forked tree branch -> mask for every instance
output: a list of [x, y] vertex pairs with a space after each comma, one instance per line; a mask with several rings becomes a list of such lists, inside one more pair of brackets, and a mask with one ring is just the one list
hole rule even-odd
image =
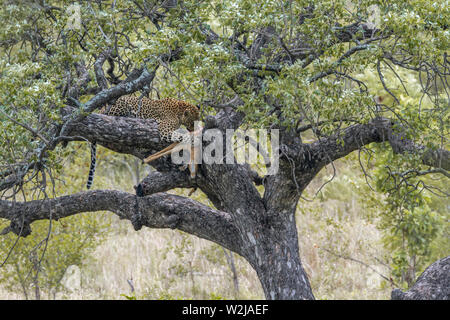
[[309, 145], [308, 151], [312, 154], [312, 157], [318, 164], [325, 165], [337, 159], [341, 158], [362, 147], [373, 142], [389, 142], [392, 148], [395, 153], [411, 153], [420, 155], [424, 165], [443, 169], [449, 172], [450, 168], [450, 152], [443, 149], [432, 150], [416, 144], [412, 141], [405, 137], [404, 133], [396, 131], [394, 122], [389, 119], [378, 117], [366, 124], [361, 124], [353, 125], [343, 130], [342, 134], [319, 140]]
[[190, 177], [188, 171], [180, 171], [175, 169], [170, 171], [166, 172], [153, 171], [136, 186], [135, 185], [136, 194], [139, 196], [143, 196], [150, 195], [156, 193], [168, 191], [175, 188], [191, 188], [196, 187], [195, 182]]

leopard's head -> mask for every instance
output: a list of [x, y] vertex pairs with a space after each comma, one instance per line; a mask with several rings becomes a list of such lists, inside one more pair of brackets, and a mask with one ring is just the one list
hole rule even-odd
[[181, 116], [180, 120], [181, 124], [185, 126], [188, 131], [194, 131], [194, 122], [199, 120], [200, 119], [200, 115], [199, 108], [196, 106], [185, 102], [181, 109]]

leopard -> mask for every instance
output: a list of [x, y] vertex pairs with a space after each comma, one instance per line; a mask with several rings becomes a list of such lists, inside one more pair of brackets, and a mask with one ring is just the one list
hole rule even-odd
[[[188, 102], [169, 97], [158, 100], [145, 97], [139, 97], [131, 95], [127, 95], [119, 97], [114, 104], [108, 104], [102, 107], [98, 113], [110, 116], [123, 117], [129, 117], [147, 119], [154, 119], [157, 123], [161, 141], [170, 142], [180, 142], [186, 139], [187, 135], [176, 131], [183, 126], [190, 132], [194, 132], [194, 122], [200, 120], [200, 110], [199, 106], [194, 105]], [[96, 166], [96, 142], [91, 142], [91, 160], [89, 174], [86, 188], [90, 189], [93, 183]]]

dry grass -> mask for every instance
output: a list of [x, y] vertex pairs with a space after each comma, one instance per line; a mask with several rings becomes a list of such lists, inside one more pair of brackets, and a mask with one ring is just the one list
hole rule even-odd
[[[325, 186], [313, 202], [301, 200], [298, 205], [297, 224], [299, 233], [300, 253], [306, 270], [310, 278], [314, 293], [317, 299], [389, 299], [391, 289], [382, 276], [389, 277], [390, 270], [383, 262], [387, 254], [381, 243], [381, 233], [367, 218], [355, 191], [351, 186], [349, 179], [356, 179], [354, 175], [349, 174], [350, 168], [338, 169], [340, 165], [336, 164], [338, 174], [331, 183]], [[305, 195], [310, 194], [312, 198], [321, 185], [330, 177], [326, 176], [327, 170], [325, 170], [307, 189]], [[328, 175], [332, 171], [328, 167]]]
[[309, 276], [315, 295], [317, 299], [389, 299], [390, 289], [383, 286], [383, 279], [378, 273], [388, 276], [389, 272], [384, 265], [376, 261], [384, 251], [379, 243], [380, 237], [379, 231], [372, 225], [355, 215], [354, 207], [347, 208], [343, 217], [341, 210], [346, 205], [331, 200], [324, 203], [324, 208], [320, 213], [304, 214], [298, 214], [300, 252], [304, 266]]
[[[141, 229], [138, 233], [134, 231], [129, 223], [116, 221], [123, 226], [122, 232], [112, 236], [94, 252], [95, 260], [87, 265], [84, 269], [81, 289], [63, 297], [71, 299], [75, 298], [82, 299], [90, 298], [101, 299], [125, 299], [121, 294], [147, 299], [200, 299], [223, 298], [231, 299], [238, 298], [263, 298], [262, 290], [254, 272], [243, 259], [235, 256], [235, 260], [239, 274], [240, 293], [235, 295], [230, 269], [224, 260], [221, 248], [207, 241], [177, 231]], [[135, 291], [131, 292], [130, 279]]]

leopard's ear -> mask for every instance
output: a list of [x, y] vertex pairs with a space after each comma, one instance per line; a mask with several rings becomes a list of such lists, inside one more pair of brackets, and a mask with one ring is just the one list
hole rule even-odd
[[191, 115], [190, 111], [188, 109], [184, 109], [182, 113], [180, 113], [180, 119], [181, 123], [186, 124], [186, 122], [187, 122], [189, 118], [190, 120]]

